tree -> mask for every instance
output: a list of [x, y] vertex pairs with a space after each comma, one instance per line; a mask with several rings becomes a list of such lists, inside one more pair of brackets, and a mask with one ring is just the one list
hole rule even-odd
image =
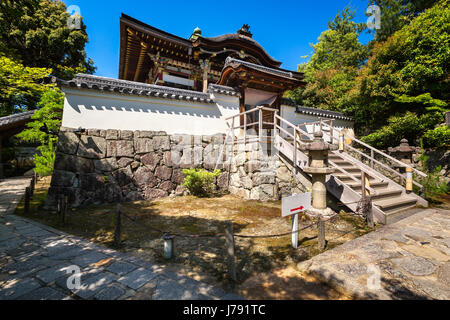
[[80, 29], [70, 29], [67, 23], [70, 14], [66, 12], [66, 6], [61, 0], [3, 0], [0, 4], [0, 40], [7, 55], [14, 57], [28, 67], [36, 67], [51, 68], [55, 76], [66, 79], [71, 79], [77, 72], [93, 73], [95, 69], [92, 60], [86, 57], [85, 46], [88, 41], [86, 27], [81, 20]]
[[369, 0], [369, 5], [377, 5], [381, 10], [381, 29], [370, 31], [368, 32], [374, 33], [375, 42], [379, 42], [387, 40], [390, 36], [401, 29], [412, 21], [415, 17], [426, 9], [430, 8], [435, 4], [439, 2], [439, 0]]
[[[360, 134], [367, 134], [382, 127], [388, 122], [395, 127], [399, 123], [404, 123], [404, 117], [412, 118], [411, 113], [418, 119], [424, 119], [425, 123], [413, 126], [409, 135], [414, 135], [417, 141], [426, 130], [434, 129], [434, 126], [443, 121], [443, 112], [448, 109], [448, 105], [450, 101], [450, 81], [449, 72], [450, 50], [450, 10], [448, 0], [442, 0], [432, 8], [426, 10], [407, 25], [383, 42], [376, 43], [367, 64], [362, 70], [356, 80], [356, 85], [349, 93], [349, 104], [352, 110], [352, 114], [358, 124]], [[386, 143], [399, 143], [385, 138]], [[396, 121], [387, 121], [395, 115]], [[423, 117], [432, 113], [438, 117], [431, 116]]]
[[356, 13], [347, 7], [342, 12], [338, 13], [334, 19], [329, 21], [328, 25], [329, 29], [322, 33], [318, 39], [318, 43], [312, 46], [314, 52], [309, 62], [299, 66], [299, 71], [304, 72], [307, 83], [306, 87], [298, 89], [288, 93], [288, 96], [295, 100], [297, 103], [313, 107], [341, 111], [345, 111], [345, 106], [346, 94], [353, 86], [354, 80], [358, 73], [358, 69], [363, 65], [367, 58], [367, 48], [359, 42], [358, 38], [360, 34], [365, 28], [365, 24], [359, 24], [352, 21]]
[[42, 176], [48, 176], [53, 170], [53, 166], [58, 138], [57, 134], [61, 125], [61, 118], [64, 102], [64, 95], [58, 88], [53, 88], [47, 90], [42, 96], [38, 104], [39, 109], [34, 114], [32, 117], [33, 121], [27, 124], [28, 128], [16, 136], [23, 141], [32, 142], [39, 142], [40, 146], [38, 148], [39, 154], [34, 154], [36, 168], [36, 172]]
[[38, 101], [41, 94], [51, 86], [43, 83], [44, 79], [51, 73], [51, 69], [41, 68], [32, 68], [23, 66], [22, 64], [12, 59], [0, 54], [0, 116], [6, 116], [22, 109], [29, 110], [29, 106], [33, 106]]

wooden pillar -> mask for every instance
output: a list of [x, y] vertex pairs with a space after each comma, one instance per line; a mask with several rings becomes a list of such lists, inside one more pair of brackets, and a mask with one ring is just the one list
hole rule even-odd
[[2, 146], [3, 138], [0, 134], [0, 179], [3, 179], [4, 177], [3, 165], [2, 158]]
[[234, 239], [232, 222], [227, 220], [226, 225], [225, 234], [227, 257], [228, 255], [228, 272], [230, 279], [234, 282], [238, 281], [237, 280], [236, 268], [235, 263], [235, 252]]

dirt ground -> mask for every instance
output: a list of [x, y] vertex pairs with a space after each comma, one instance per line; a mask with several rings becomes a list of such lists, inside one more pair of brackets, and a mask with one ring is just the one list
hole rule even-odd
[[[127, 214], [122, 221], [122, 245], [116, 249], [189, 276], [197, 280], [212, 284], [237, 293], [249, 299], [349, 299], [349, 297], [330, 288], [311, 277], [299, 273], [295, 268], [298, 263], [320, 253], [317, 244], [317, 229], [313, 227], [299, 233], [299, 249], [292, 249], [290, 236], [251, 239], [243, 238], [235, 238], [238, 281], [234, 286], [227, 277], [227, 264], [225, 250], [225, 241], [223, 237], [188, 237], [176, 236], [175, 241], [175, 257], [169, 261], [163, 257], [162, 231], [184, 235], [211, 235], [224, 232], [226, 221], [233, 221], [234, 233], [242, 235], [271, 235], [289, 232], [291, 228], [290, 218], [281, 218], [281, 202], [270, 202], [246, 201], [230, 195], [215, 198], [197, 198], [192, 196], [160, 199], [153, 201], [142, 201], [122, 204], [120, 209]], [[61, 230], [109, 247], [113, 247], [115, 204], [93, 206], [70, 211], [66, 225], [62, 225], [56, 213], [42, 210], [49, 185], [49, 179], [42, 179], [36, 186], [36, 190], [30, 205], [30, 213], [24, 214], [23, 201], [19, 204], [16, 213]], [[327, 250], [370, 231], [365, 225], [363, 220], [341, 211], [338, 217], [326, 224]], [[300, 227], [310, 225], [313, 221], [304, 215], [300, 220]]]

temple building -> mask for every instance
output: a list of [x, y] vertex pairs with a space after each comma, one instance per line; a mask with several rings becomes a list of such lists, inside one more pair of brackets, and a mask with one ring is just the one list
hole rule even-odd
[[[65, 95], [62, 126], [57, 149], [54, 173], [48, 199], [50, 205], [54, 205], [58, 195], [67, 194], [72, 207], [96, 203], [130, 200], [151, 199], [182, 193], [183, 168], [194, 168], [214, 169], [221, 158], [220, 147], [226, 145], [227, 137], [246, 136], [245, 124], [254, 124], [249, 131], [264, 132], [266, 136], [275, 137], [275, 131], [286, 138], [288, 130], [286, 123], [303, 126], [307, 132], [313, 132], [320, 118], [332, 120], [335, 128], [352, 128], [353, 121], [341, 113], [299, 106], [289, 99], [283, 98], [286, 92], [305, 85], [303, 73], [281, 69], [281, 62], [271, 57], [254, 38], [248, 25], [243, 25], [237, 32], [212, 38], [204, 37], [197, 27], [189, 38], [183, 38], [158, 29], [123, 14], [120, 20], [120, 59], [117, 79], [79, 73], [70, 81], [55, 79]], [[278, 170], [266, 161], [257, 169], [250, 169], [245, 153], [240, 155], [239, 165], [250, 174], [244, 180], [245, 188], [237, 181], [230, 181], [226, 167], [217, 182], [219, 187], [251, 199], [277, 199], [281, 187], [289, 194], [289, 179], [283, 175], [287, 182], [275, 182], [277, 172], [270, 176], [262, 172], [263, 168]], [[279, 130], [275, 130], [273, 109], [285, 122], [278, 121]], [[261, 113], [248, 113], [258, 106]], [[230, 131], [230, 125], [241, 127]]]

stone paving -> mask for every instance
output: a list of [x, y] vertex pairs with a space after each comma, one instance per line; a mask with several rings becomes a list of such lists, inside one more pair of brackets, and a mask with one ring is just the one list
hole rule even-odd
[[[25, 186], [29, 185], [30, 178], [17, 178], [0, 181], [0, 300], [69, 300], [73, 299], [124, 300], [237, 300], [242, 298], [235, 295], [227, 293], [221, 289], [164, 269], [158, 266], [95, 244], [83, 239], [67, 234], [24, 218], [12, 215], [24, 192]], [[67, 284], [77, 284], [75, 273], [77, 267], [80, 272], [80, 285], [70, 291]]]
[[335, 287], [361, 298], [394, 300], [399, 299], [450, 299], [450, 211], [439, 209], [427, 209], [391, 225], [385, 226], [378, 230], [323, 253], [297, 265], [301, 271], [317, 276]]

